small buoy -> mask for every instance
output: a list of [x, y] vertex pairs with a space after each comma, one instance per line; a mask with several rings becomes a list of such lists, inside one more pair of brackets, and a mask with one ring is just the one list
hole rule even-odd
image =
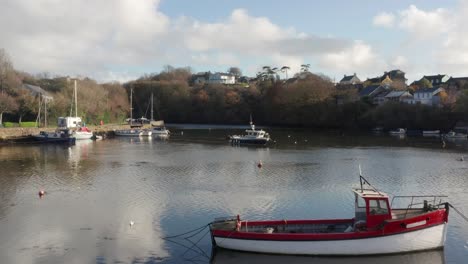
[[183, 131], [182, 130], [180, 134], [183, 135]]
[[134, 224], [134, 221], [130, 221], [129, 224], [131, 226], [135, 225]]
[[39, 197], [41, 198], [45, 195], [45, 191], [44, 190], [40, 190], [38, 193]]
[[263, 165], [261, 161], [257, 164], [258, 169], [259, 168], [262, 168]]
[[289, 138], [292, 136], [288, 135], [288, 139]]
[[297, 144], [297, 141], [295, 141], [294, 144]]

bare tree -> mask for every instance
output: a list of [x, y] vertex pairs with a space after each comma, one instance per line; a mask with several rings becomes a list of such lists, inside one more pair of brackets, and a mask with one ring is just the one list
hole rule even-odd
[[8, 55], [2, 47], [0, 50], [0, 93], [2, 93], [3, 94], [6, 88], [6, 83], [8, 78], [14, 70], [13, 71], [13, 66], [9, 56]]
[[3, 113], [10, 113], [16, 111], [18, 108], [18, 106], [13, 97], [12, 97], [6, 93], [0, 93], [0, 124], [2, 124]]

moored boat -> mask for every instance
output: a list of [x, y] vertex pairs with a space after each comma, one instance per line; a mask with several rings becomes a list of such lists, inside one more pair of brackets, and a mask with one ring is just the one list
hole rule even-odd
[[443, 136], [444, 138], [451, 139], [467, 139], [467, 134], [455, 132], [456, 131], [451, 131], [449, 132]]
[[[394, 196], [390, 203], [389, 196], [373, 187], [361, 176], [361, 187], [353, 190], [355, 197], [355, 217], [348, 219], [301, 220], [283, 220], [251, 221], [241, 220], [240, 217], [216, 219], [210, 226], [213, 243], [219, 247], [233, 250], [263, 253], [301, 255], [371, 255], [400, 253], [442, 248], [445, 241], [449, 210], [449, 204], [439, 201], [445, 196], [439, 195], [417, 196]], [[402, 208], [391, 207], [395, 199], [409, 199], [409, 205]], [[430, 201], [424, 200], [421, 204], [415, 201], [421, 199], [430, 199]], [[367, 184], [372, 188], [364, 189], [363, 184]]]
[[251, 120], [250, 123], [250, 129], [245, 130], [246, 134], [244, 135], [235, 135], [229, 136], [229, 141], [230, 139], [231, 144], [238, 144], [263, 145], [267, 144], [270, 140], [270, 137], [268, 133], [262, 129], [258, 130], [255, 129], [255, 126]]
[[406, 129], [402, 128], [397, 128], [399, 129], [391, 130], [390, 129], [389, 134], [392, 135], [405, 135], [406, 133]]
[[40, 133], [32, 136], [37, 142], [44, 143], [60, 143], [71, 144], [75, 144], [76, 138], [71, 135], [68, 129], [58, 129], [54, 132], [52, 132], [40, 131]]
[[149, 137], [152, 135], [152, 131], [148, 129], [127, 129], [125, 130], [114, 130], [115, 137], [116, 136], [135, 137]]

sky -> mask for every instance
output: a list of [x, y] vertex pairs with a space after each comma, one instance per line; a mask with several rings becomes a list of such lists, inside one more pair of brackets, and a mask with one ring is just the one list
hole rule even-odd
[[15, 69], [35, 74], [47, 73], [53, 76], [88, 76], [101, 82], [114, 81], [124, 82], [148, 74], [161, 72], [167, 64], [176, 67], [191, 67], [193, 72], [215, 71], [226, 72], [229, 67], [239, 67], [246, 76], [254, 76], [265, 66], [277, 67], [290, 66], [289, 77], [300, 70], [301, 64], [310, 64], [310, 71], [327, 75], [333, 80], [338, 81], [345, 75], [356, 74], [362, 80], [382, 75], [386, 71], [399, 69], [405, 72], [409, 82], [419, 79], [424, 75], [445, 74], [456, 77], [468, 76], [468, 25], [468, 1], [453, 0], [379, 1], [369, 0], [327, 1], [291, 0], [287, 1], [245, 0], [228, 1], [212, 0], [0, 0], [0, 45], [10, 57]]

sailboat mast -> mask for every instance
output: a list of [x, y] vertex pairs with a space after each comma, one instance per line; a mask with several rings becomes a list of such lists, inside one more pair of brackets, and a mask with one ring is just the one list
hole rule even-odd
[[153, 118], [153, 98], [154, 100], [153, 95], [153, 91], [151, 94], [151, 121], [155, 120]]
[[130, 99], [130, 125], [132, 125], [133, 120], [133, 116], [132, 114], [133, 110], [132, 99], [133, 101], [132, 97], [133, 93], [133, 88], [131, 88]]
[[74, 83], [74, 89], [75, 105], [75, 117], [78, 117], [77, 106], [77, 82], [75, 78]]

